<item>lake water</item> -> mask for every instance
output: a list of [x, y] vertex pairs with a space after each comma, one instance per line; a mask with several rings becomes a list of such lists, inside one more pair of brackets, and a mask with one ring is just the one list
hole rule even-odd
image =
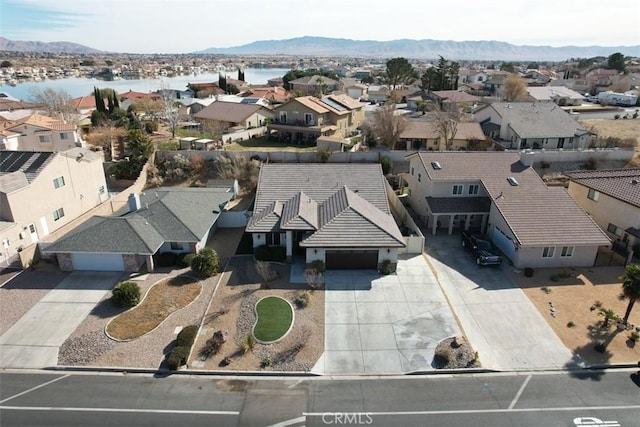
[[[74, 98], [82, 96], [92, 95], [94, 86], [101, 88], [111, 88], [121, 93], [131, 90], [141, 92], [152, 92], [160, 89], [163, 85], [171, 89], [185, 90], [188, 83], [203, 82], [218, 82], [218, 72], [210, 73], [185, 75], [173, 77], [164, 77], [156, 79], [127, 80], [123, 79], [111, 81], [106, 81], [93, 78], [70, 78], [49, 80], [49, 79], [39, 82], [27, 82], [19, 83], [15, 86], [6, 85], [0, 85], [0, 92], [5, 92], [14, 97], [29, 102], [33, 88], [39, 88], [44, 89], [48, 87], [59, 90], [64, 90]], [[269, 79], [282, 76], [291, 70], [278, 68], [249, 68], [244, 70], [246, 82], [255, 85], [266, 84]], [[237, 78], [237, 72], [226, 72], [227, 77], [231, 79]]]

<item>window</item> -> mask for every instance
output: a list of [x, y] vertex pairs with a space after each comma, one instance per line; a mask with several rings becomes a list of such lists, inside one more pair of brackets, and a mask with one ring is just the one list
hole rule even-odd
[[58, 177], [53, 180], [54, 188], [57, 189], [61, 187], [65, 186], [65, 181], [63, 176], [59, 176], [61, 177]]
[[309, 113], [305, 113], [305, 124], [308, 125], [314, 125], [314, 120], [313, 115]]
[[589, 189], [587, 198], [594, 201], [598, 201], [599, 197], [599, 192], [593, 189]]
[[414, 167], [411, 167], [411, 175], [414, 176], [414, 171], [415, 173], [414, 168]]
[[422, 174], [418, 173], [418, 182], [421, 182], [421, 175]]
[[457, 185], [453, 185], [452, 194], [455, 195], [462, 195], [463, 193], [464, 186], [461, 184], [455, 184]]
[[471, 195], [477, 195], [479, 192], [479, 185], [477, 184], [470, 184], [469, 187], [468, 194]]
[[182, 250], [183, 248], [183, 244], [180, 242], [170, 242], [171, 251], [172, 250]]
[[104, 194], [105, 192], [105, 188], [104, 186], [100, 186], [98, 190], [99, 192], [99, 194]]
[[281, 238], [280, 233], [267, 233], [266, 236], [266, 244], [269, 246], [280, 246], [281, 242]]
[[279, 121], [282, 123], [287, 123], [287, 112], [285, 111], [281, 111], [279, 115]]
[[56, 221], [64, 217], [64, 212], [63, 208], [59, 208], [53, 212], [53, 217], [55, 222]]
[[623, 233], [623, 229], [613, 224], [609, 223], [607, 229], [607, 231], [613, 234], [618, 237], [622, 237]]
[[65, 140], [69, 139], [69, 135], [66, 133], [60, 133], [59, 135], [61, 140]]
[[50, 143], [50, 136], [48, 135], [39, 135], [39, 142], [42, 143]]
[[555, 251], [555, 247], [544, 247], [543, 249], [542, 258], [553, 258], [554, 256]]
[[570, 246], [563, 246], [561, 250], [561, 257], [572, 257], [573, 253], [574, 247]]

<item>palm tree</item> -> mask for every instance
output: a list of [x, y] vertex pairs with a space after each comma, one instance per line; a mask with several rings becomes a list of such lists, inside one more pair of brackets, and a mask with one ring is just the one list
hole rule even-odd
[[640, 299], [640, 265], [636, 264], [630, 264], [626, 266], [626, 275], [619, 277], [622, 282], [622, 286], [623, 290], [622, 295], [629, 300], [629, 302], [622, 322], [626, 325], [635, 302]]

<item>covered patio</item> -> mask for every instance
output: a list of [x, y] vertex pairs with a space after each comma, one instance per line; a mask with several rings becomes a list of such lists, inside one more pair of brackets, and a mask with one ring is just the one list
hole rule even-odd
[[435, 235], [438, 228], [446, 227], [450, 236], [455, 228], [467, 230], [471, 228], [479, 229], [482, 234], [486, 231], [491, 204], [491, 200], [487, 197], [427, 197], [427, 227], [431, 229], [431, 234]]

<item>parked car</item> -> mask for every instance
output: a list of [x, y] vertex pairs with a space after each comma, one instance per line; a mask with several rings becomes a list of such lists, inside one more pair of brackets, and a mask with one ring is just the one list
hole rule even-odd
[[461, 243], [463, 247], [467, 249], [472, 253], [476, 260], [476, 264], [484, 266], [487, 265], [501, 265], [503, 257], [496, 253], [491, 242], [482, 238], [484, 237], [478, 234], [473, 234], [468, 231], [463, 231]]

